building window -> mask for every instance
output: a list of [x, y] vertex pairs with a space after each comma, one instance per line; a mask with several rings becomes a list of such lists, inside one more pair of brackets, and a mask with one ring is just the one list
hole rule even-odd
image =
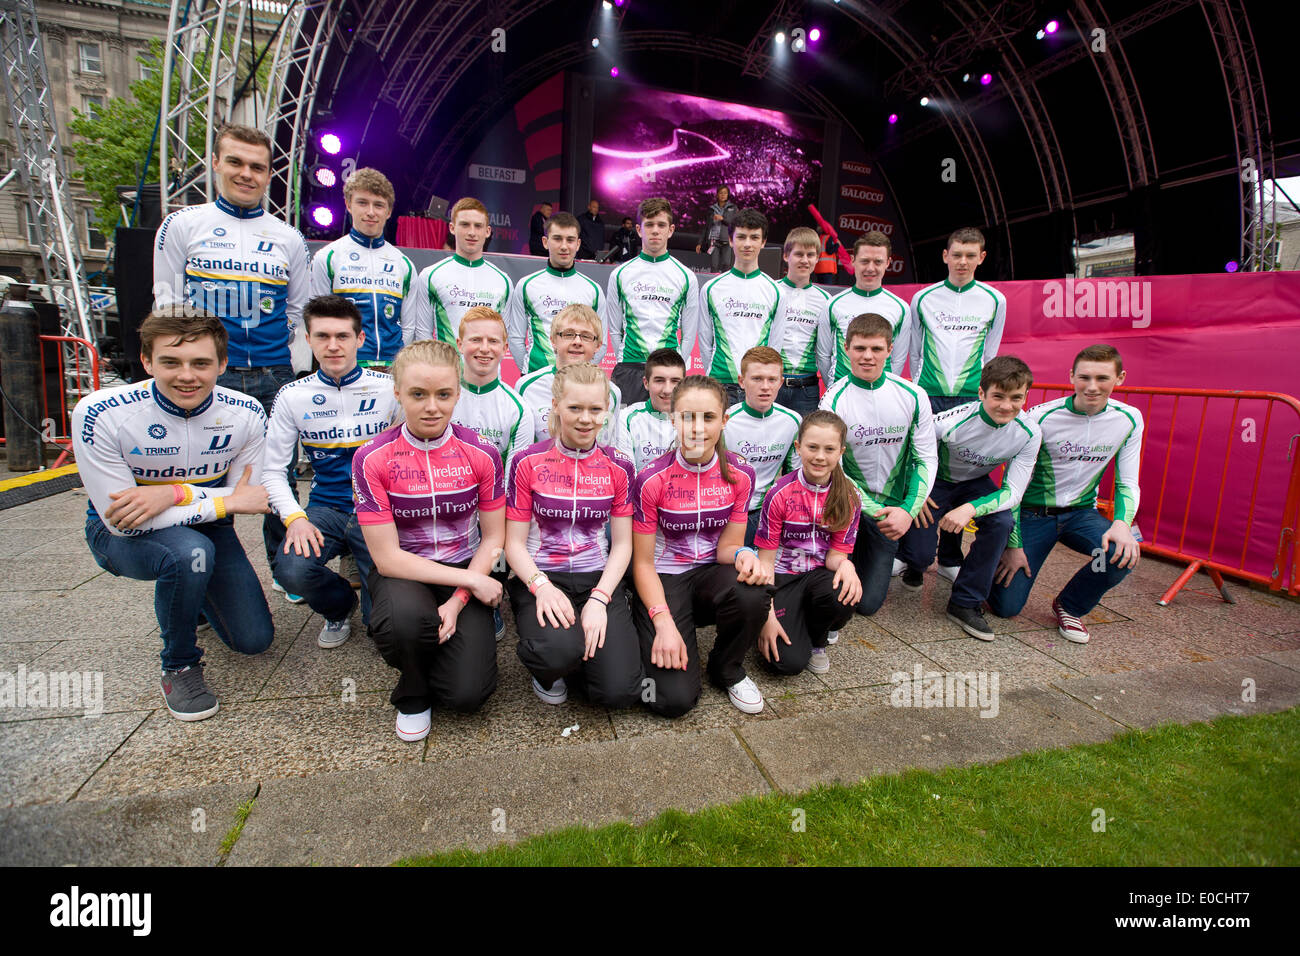
[[[37, 233], [36, 225], [35, 221], [32, 217], [30, 207], [24, 202], [21, 207], [26, 228], [27, 240], [30, 245], [36, 246], [40, 246], [40, 238]], [[48, 234], [48, 223], [42, 216], [42, 225], [46, 227], [45, 230]]]
[[88, 250], [103, 251], [107, 249], [106, 237], [97, 229], [97, 221], [94, 210], [86, 208], [85, 213], [87, 244]]
[[101, 49], [99, 43], [91, 43], [79, 42], [78, 46], [80, 69], [82, 73], [102, 75], [103, 71], [102, 66]]
[[103, 107], [103, 97], [98, 95], [85, 95], [83, 98], [83, 107], [82, 112], [87, 116], [93, 118], [98, 118]]
[[142, 62], [138, 64], [139, 66], [139, 76], [140, 80], [145, 81], [149, 80], [158, 75], [159, 70], [156, 63], [146, 63]]

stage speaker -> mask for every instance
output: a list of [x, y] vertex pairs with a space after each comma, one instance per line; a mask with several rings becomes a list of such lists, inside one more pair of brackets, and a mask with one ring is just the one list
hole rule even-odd
[[114, 357], [113, 363], [119, 374], [135, 382], [147, 377], [139, 358], [140, 344], [138, 331], [141, 323], [151, 310], [153, 301], [153, 244], [156, 230], [147, 228], [131, 228], [119, 227], [116, 231], [116, 252], [114, 266], [114, 281], [117, 297], [117, 307], [121, 325], [120, 332], [121, 353]]

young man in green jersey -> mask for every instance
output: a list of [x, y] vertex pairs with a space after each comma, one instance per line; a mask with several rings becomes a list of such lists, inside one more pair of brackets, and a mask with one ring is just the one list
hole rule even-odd
[[483, 258], [485, 245], [491, 234], [490, 217], [485, 204], [472, 197], [463, 197], [453, 206], [449, 215], [449, 231], [454, 244], [454, 254], [438, 261], [422, 270], [415, 284], [409, 300], [412, 311], [410, 337], [403, 336], [406, 342], [428, 339], [454, 344], [461, 317], [471, 308], [482, 305], [502, 313], [511, 297], [512, 285], [506, 274]]
[[633, 404], [626, 403], [619, 413], [614, 445], [632, 460], [635, 470], [639, 471], [674, 447], [676, 439], [676, 430], [671, 415], [672, 393], [685, 376], [685, 361], [679, 353], [670, 348], [661, 348], [651, 352], [646, 361], [642, 382], [648, 397], [645, 401]]
[[911, 334], [907, 302], [882, 286], [891, 258], [891, 241], [883, 231], [872, 230], [858, 237], [853, 246], [852, 260], [855, 282], [852, 287], [832, 297], [827, 307], [828, 339], [826, 346], [830, 350], [823, 360], [830, 369], [830, 377], [826, 382], [827, 387], [849, 374], [849, 361], [846, 350], [848, 326], [857, 315], [871, 313], [882, 315], [890, 322], [893, 344], [884, 370], [902, 376], [910, 348]]
[[755, 480], [750, 502], [745, 544], [752, 547], [764, 498], [780, 474], [792, 467], [794, 448], [800, 425], [800, 417], [792, 410], [776, 402], [783, 376], [781, 354], [771, 347], [757, 346], [745, 352], [741, 364], [741, 385], [744, 391], [744, 400], [728, 408], [724, 433], [727, 449], [741, 455], [755, 472]]
[[822, 381], [829, 386], [835, 346], [828, 322], [828, 305], [831, 293], [812, 282], [813, 270], [817, 264], [820, 251], [818, 234], [805, 226], [790, 230], [782, 251], [788, 272], [777, 284], [780, 296], [778, 310], [768, 337], [768, 344], [781, 354], [783, 362], [783, 381], [777, 400], [779, 404], [792, 409], [802, 416], [816, 409], [821, 391], [818, 386], [818, 370], [822, 375]]
[[[1042, 445], [1008, 545], [999, 563], [988, 605], [998, 617], [1013, 617], [1023, 609], [1038, 572], [1058, 541], [1090, 558], [1051, 603], [1061, 637], [1076, 643], [1088, 643], [1089, 634], [1081, 619], [1138, 564], [1141, 549], [1131, 527], [1139, 506], [1139, 468], [1144, 422], [1138, 409], [1110, 397], [1125, 378], [1121, 357], [1115, 347], [1098, 344], [1079, 352], [1069, 373], [1074, 394], [1036, 406], [1029, 415], [1042, 431]], [[1115, 462], [1114, 518], [1110, 521], [1096, 509], [1097, 486], [1112, 458]]]

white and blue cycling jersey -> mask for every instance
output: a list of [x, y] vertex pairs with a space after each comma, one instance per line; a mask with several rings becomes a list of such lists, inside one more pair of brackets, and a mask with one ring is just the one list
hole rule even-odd
[[215, 202], [186, 207], [165, 217], [156, 235], [154, 258], [154, 300], [157, 308], [184, 302], [220, 317], [229, 332], [229, 365], [233, 368], [291, 366], [290, 345], [307, 299], [310, 285], [307, 245], [299, 230], [266, 213], [260, 206], [250, 209], [236, 206], [219, 197]]
[[412, 261], [382, 236], [369, 238], [354, 228], [348, 234], [318, 250], [312, 261], [310, 291], [312, 296], [335, 294], [350, 299], [361, 313], [365, 340], [358, 352], [358, 361], [364, 364], [390, 364], [398, 351], [413, 339], [411, 310], [402, 308], [416, 275]]
[[226, 517], [223, 498], [233, 491], [246, 466], [251, 466], [250, 485], [261, 481], [266, 419], [260, 402], [244, 394], [218, 386], [202, 404], [188, 412], [165, 399], [152, 379], [139, 383], [101, 389], [80, 400], [73, 411], [72, 433], [78, 470], [89, 499], [88, 516], [100, 517], [113, 503], [112, 494], [138, 485], [183, 484], [185, 499], [134, 529], [124, 531], [105, 522], [105, 527], [116, 536], [136, 536], [168, 527], [205, 523]]
[[263, 464], [264, 484], [273, 509], [283, 522], [304, 512], [288, 486], [287, 467], [293, 459], [295, 444], [300, 440], [312, 465], [313, 477], [307, 504], [350, 513], [354, 510], [352, 491], [352, 460], [355, 450], [393, 425], [402, 416], [389, 375], [358, 366], [338, 380], [331, 379], [321, 370], [283, 386], [276, 395], [267, 429], [266, 449]]

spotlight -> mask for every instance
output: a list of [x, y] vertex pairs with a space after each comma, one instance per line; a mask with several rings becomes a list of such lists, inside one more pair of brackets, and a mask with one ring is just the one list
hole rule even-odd
[[1045, 27], [1045, 32], [1048, 34], [1055, 34], [1059, 29], [1059, 22], [1054, 19], [1048, 22]]
[[1239, 263], [1234, 260], [1226, 263], [1225, 267], [1225, 271], [1229, 273], [1234, 273], [1238, 271], [1239, 267]]
[[316, 205], [311, 211], [311, 217], [313, 222], [318, 226], [322, 228], [329, 228], [333, 223], [335, 217], [333, 212], [329, 207], [322, 205]]
[[620, 8], [624, 6], [625, 0], [614, 0], [614, 5]]
[[319, 145], [322, 150], [331, 155], [336, 155], [342, 150], [342, 145], [340, 137], [333, 133], [329, 132], [322, 134], [319, 138]]
[[1044, 30], [1041, 29], [1036, 32], [1036, 39], [1041, 40], [1045, 38], [1046, 34]]
[[806, 51], [806, 39], [796, 39], [791, 41], [791, 48], [794, 53], [802, 53]]
[[891, 113], [888, 117], [888, 123], [892, 125], [897, 123], [899, 118], [897, 113]]
[[602, 5], [603, 10], [608, 11], [613, 10], [613, 5], [610, 0], [603, 0]]
[[970, 74], [968, 73], [964, 73], [962, 79], [963, 82], [969, 82], [970, 80]]
[[333, 169], [323, 165], [318, 165], [313, 169], [312, 174], [313, 178], [318, 185], [328, 188], [331, 188], [337, 185], [337, 176]]
[[610, 76], [613, 78], [617, 78], [619, 75], [619, 69], [616, 65], [610, 68]]
[[991, 73], [985, 73], [981, 75], [980, 80], [981, 85], [986, 86], [991, 85], [993, 78]]
[[928, 107], [930, 99], [926, 96], [921, 97], [919, 102], [922, 107]]
[[817, 28], [813, 27], [808, 35], [809, 40], [813, 42], [819, 41], [821, 37], [821, 31]]
[[786, 39], [786, 35], [783, 31], [779, 31], [775, 34], [774, 39], [777, 44], [784, 44]]
[[597, 48], [600, 46], [600, 42], [599, 38], [592, 38], [591, 43], [592, 48]]

